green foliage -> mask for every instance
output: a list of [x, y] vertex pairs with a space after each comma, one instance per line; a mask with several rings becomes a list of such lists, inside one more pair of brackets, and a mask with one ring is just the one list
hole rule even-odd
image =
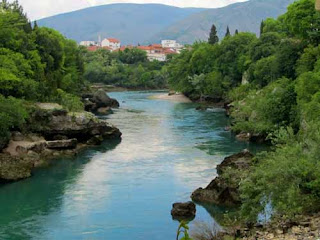
[[320, 171], [319, 150], [318, 146], [320, 129], [318, 123], [312, 123], [304, 128], [297, 137], [291, 129], [280, 129], [278, 133], [281, 142], [286, 144], [279, 144], [275, 151], [261, 154], [257, 158], [257, 164], [246, 179], [241, 183], [240, 187], [244, 204], [242, 206], [242, 213], [245, 218], [252, 221], [256, 221], [259, 213], [263, 212], [268, 204], [272, 204], [273, 212], [279, 215], [285, 215], [291, 218], [296, 214], [319, 211], [320, 207], [319, 203], [320, 199]]
[[39, 28], [36, 24], [33, 30], [31, 25], [18, 2], [9, 3], [3, 0], [0, 4], [0, 94], [6, 97], [12, 96], [18, 98], [35, 101], [57, 101], [63, 103], [68, 109], [80, 109], [79, 99], [71, 94], [79, 94], [84, 86], [83, 73], [84, 69], [81, 50], [74, 41], [68, 40], [55, 30], [47, 28]]
[[[189, 227], [187, 223], [188, 222], [182, 221], [181, 221], [177, 231], [177, 235], [176, 240], [192, 240], [189, 235], [188, 230], [189, 232]], [[181, 234], [185, 234], [184, 235], [181, 239], [180, 236]]]
[[305, 40], [312, 43], [319, 44], [320, 42], [320, 31], [319, 33], [320, 25], [320, 12], [315, 10], [315, 0], [299, 0], [290, 5], [286, 14], [282, 17], [285, 28], [289, 35], [290, 36], [294, 36]]
[[138, 49], [126, 49], [121, 52], [111, 52], [100, 48], [97, 52], [84, 52], [85, 67], [84, 78], [88, 81], [95, 83], [104, 83], [110, 85], [114, 85], [122, 87], [133, 88], [154, 89], [166, 87], [166, 69], [162, 69], [163, 63], [156, 61], [148, 62], [145, 52]]
[[213, 24], [211, 28], [210, 34], [209, 36], [208, 43], [213, 45], [214, 44], [218, 43], [219, 41], [219, 39], [217, 35], [217, 30], [215, 25]]
[[[277, 130], [283, 126], [291, 126], [295, 127], [296, 121], [296, 96], [293, 84], [287, 79], [282, 78], [261, 90], [255, 91], [253, 90], [242, 100], [234, 102], [234, 108], [232, 112], [232, 117], [236, 120], [233, 129], [237, 132], [245, 131], [256, 134], [261, 134], [266, 136], [269, 133]], [[237, 99], [237, 93], [233, 92], [232, 94], [234, 99]], [[243, 89], [239, 88], [238, 92]]]
[[82, 111], [84, 110], [84, 106], [80, 98], [72, 94], [67, 93], [60, 89], [57, 90], [56, 102], [57, 102], [63, 106], [69, 111], [77, 112], [78, 111]]
[[0, 95], [0, 110], [1, 108], [0, 117], [0, 146], [9, 139], [10, 130], [21, 127], [25, 120], [28, 116], [28, 112], [27, 111], [23, 105], [22, 101], [12, 97], [5, 98], [4, 96]]

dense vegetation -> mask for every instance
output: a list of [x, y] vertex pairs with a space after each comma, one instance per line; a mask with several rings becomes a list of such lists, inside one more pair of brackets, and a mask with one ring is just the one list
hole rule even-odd
[[90, 52], [84, 51], [84, 59], [86, 64], [84, 76], [85, 76], [86, 80], [95, 83], [104, 83], [104, 84], [136, 89], [157, 89], [166, 87], [166, 76], [167, 78], [166, 69], [163, 63], [156, 61], [149, 62], [145, 52], [136, 48], [130, 49], [127, 48], [123, 51], [119, 51], [111, 52], [104, 49], [100, 49], [94, 52]]
[[84, 86], [84, 80], [83, 75], [84, 69], [84, 65], [81, 52], [76, 43], [63, 37], [61, 34], [54, 30], [46, 28], [40, 28], [36, 25], [32, 26], [27, 17], [23, 12], [17, 1], [10, 3], [5, 0], [0, 1], [0, 106], [1, 110], [0, 117], [0, 146], [9, 137], [9, 130], [19, 127], [23, 124], [28, 116], [28, 112], [26, 108], [28, 101], [50, 101], [57, 102], [71, 109], [77, 109], [82, 108], [82, 104], [76, 95], [81, 91]]
[[211, 33], [209, 43], [201, 42], [195, 43], [192, 48], [173, 58], [168, 65], [169, 82], [172, 88], [185, 93], [195, 99], [207, 99], [232, 103], [233, 130], [237, 132], [247, 132], [265, 137], [269, 136], [275, 147], [273, 151], [258, 156], [253, 170], [243, 180], [241, 184], [241, 191], [243, 200], [242, 211], [244, 217], [254, 222], [267, 205], [272, 204], [274, 215], [287, 215], [291, 217], [297, 214], [306, 213], [320, 210], [320, 159], [319, 155], [320, 107], [320, 13], [315, 10], [315, 0], [299, 0], [289, 6], [288, 11], [277, 19], [267, 19], [261, 23], [261, 35], [258, 39], [254, 34], [241, 32], [232, 36], [227, 36], [219, 43], [215, 42]]

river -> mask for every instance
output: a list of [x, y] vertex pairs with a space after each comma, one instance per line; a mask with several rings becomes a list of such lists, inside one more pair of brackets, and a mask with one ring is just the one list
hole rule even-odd
[[[178, 223], [172, 220], [170, 213], [172, 203], [179, 201], [188, 201], [192, 191], [199, 187], [205, 187], [216, 175], [216, 166], [227, 156], [247, 148], [253, 151], [260, 150], [259, 146], [237, 141], [231, 133], [224, 130], [228, 123], [228, 119], [220, 108], [206, 111], [195, 111], [195, 103], [181, 103], [164, 100], [151, 99], [148, 97], [161, 93], [151, 92], [120, 92], [108, 94], [119, 100], [121, 107], [106, 118], [120, 129], [123, 134], [121, 142], [109, 141], [98, 147], [83, 151], [77, 157], [56, 159], [50, 167], [36, 170], [32, 178], [0, 187], [0, 239], [71, 239], [146, 240], [174, 240]], [[202, 206], [197, 206], [197, 216], [194, 221], [213, 221], [211, 216]]]

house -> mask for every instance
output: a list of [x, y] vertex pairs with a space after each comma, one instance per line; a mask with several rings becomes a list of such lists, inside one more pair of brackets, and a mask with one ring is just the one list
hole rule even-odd
[[161, 44], [152, 44], [148, 46], [138, 46], [137, 48], [146, 52], [147, 54], [148, 60], [151, 61], [157, 60], [158, 61], [166, 61], [167, 59], [167, 55], [172, 54], [177, 54], [177, 51], [173, 50], [175, 49], [163, 48]]
[[121, 44], [119, 40], [114, 38], [106, 38], [102, 40], [101, 43], [101, 47], [108, 47], [113, 50], [115, 50], [120, 49], [121, 45]]
[[89, 47], [92, 46], [97, 46], [98, 44], [94, 41], [82, 41], [78, 44], [81, 46]]
[[180, 52], [184, 47], [183, 45], [179, 43], [175, 40], [163, 40], [161, 41], [161, 45], [163, 48], [167, 48], [172, 49], [179, 53], [180, 53]]

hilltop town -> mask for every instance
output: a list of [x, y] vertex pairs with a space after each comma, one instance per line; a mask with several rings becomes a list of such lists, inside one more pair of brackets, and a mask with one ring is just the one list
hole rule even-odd
[[126, 49], [131, 49], [136, 48], [145, 51], [147, 54], [148, 60], [151, 61], [157, 60], [162, 62], [167, 60], [167, 56], [171, 54], [179, 54], [184, 47], [185, 46], [181, 44], [174, 40], [162, 40], [160, 44], [140, 45], [136, 46], [132, 45], [122, 46], [120, 40], [113, 38], [106, 38], [97, 42], [93, 41], [82, 41], [78, 44], [81, 46], [85, 46], [89, 51], [95, 51], [99, 49], [106, 49], [112, 52], [117, 51], [123, 51]]

